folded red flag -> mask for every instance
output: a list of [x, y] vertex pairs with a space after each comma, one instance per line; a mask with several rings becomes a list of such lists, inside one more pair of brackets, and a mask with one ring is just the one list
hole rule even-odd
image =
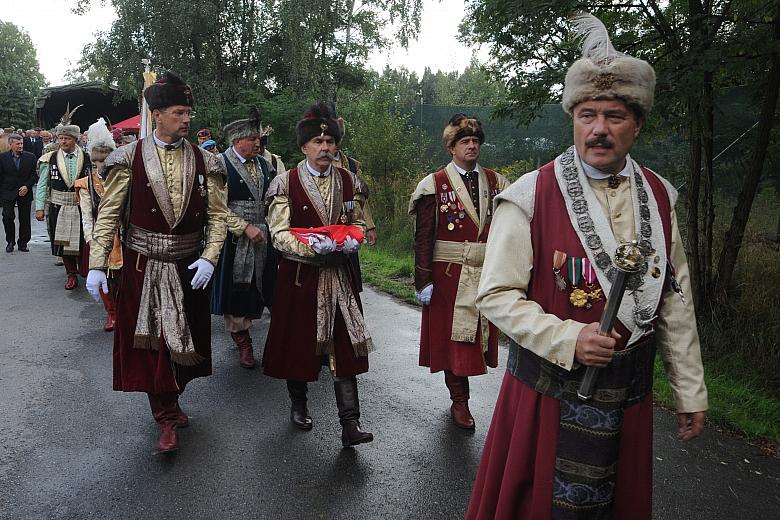
[[352, 225], [335, 224], [331, 225], [313, 228], [290, 228], [289, 231], [300, 241], [305, 244], [310, 245], [314, 242], [310, 238], [318, 238], [327, 237], [333, 240], [338, 248], [342, 247], [347, 237], [351, 237], [359, 243], [362, 243], [364, 239], [364, 234], [360, 227]]

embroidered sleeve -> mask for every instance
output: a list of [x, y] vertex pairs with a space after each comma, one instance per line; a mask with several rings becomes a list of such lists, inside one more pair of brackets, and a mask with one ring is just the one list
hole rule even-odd
[[207, 170], [207, 181], [208, 205], [207, 210], [208, 218], [207, 223], [205, 248], [201, 255], [202, 258], [216, 265], [227, 233], [226, 217], [227, 213], [227, 199], [225, 181], [225, 165], [213, 154], [203, 152]]
[[93, 235], [90, 244], [90, 269], [108, 269], [108, 258], [113, 246], [115, 233], [119, 226], [121, 217], [125, 206], [130, 187], [131, 173], [128, 166], [116, 166], [104, 169], [106, 176], [104, 183], [105, 191], [98, 207], [98, 216], [93, 229]]

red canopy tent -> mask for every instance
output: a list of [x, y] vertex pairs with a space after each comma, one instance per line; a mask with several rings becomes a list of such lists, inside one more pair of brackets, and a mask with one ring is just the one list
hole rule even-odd
[[140, 132], [141, 118], [140, 114], [114, 124], [113, 123], [112, 128], [117, 129], [115, 128], [121, 129], [125, 133], [132, 133], [137, 134]]

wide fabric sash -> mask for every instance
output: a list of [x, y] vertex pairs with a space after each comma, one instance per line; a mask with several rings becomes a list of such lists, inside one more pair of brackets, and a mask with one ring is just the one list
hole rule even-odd
[[482, 341], [483, 351], [487, 351], [489, 331], [488, 321], [478, 312], [476, 305], [477, 292], [485, 257], [486, 243], [445, 241], [437, 240], [434, 246], [433, 261], [460, 264], [461, 268], [453, 313], [451, 339], [452, 341], [476, 343], [477, 330], [482, 327]]
[[65, 192], [51, 189], [50, 202], [60, 207], [57, 217], [53, 243], [57, 245], [63, 246], [63, 255], [68, 256], [79, 255], [80, 247], [81, 219], [75, 192]]
[[[262, 295], [262, 273], [266, 262], [267, 250], [265, 242], [253, 242], [243, 233], [237, 240], [233, 264], [232, 280], [234, 284], [241, 285], [249, 287], [254, 276], [257, 289]], [[228, 203], [230, 210], [240, 218], [255, 226], [259, 226], [265, 231], [264, 209], [261, 202], [254, 200], [235, 200]]]
[[199, 251], [202, 233], [198, 232], [182, 235], [170, 235], [151, 232], [130, 224], [126, 239], [126, 247], [148, 258], [145, 270], [139, 312], [134, 335], [134, 348], [158, 350], [160, 337], [164, 337], [173, 362], [185, 366], [195, 365], [203, 361], [203, 357], [196, 352], [183, 306], [184, 296], [181, 280], [177, 268], [176, 261], [193, 255]]
[[560, 401], [560, 425], [558, 433], [553, 490], [552, 518], [581, 519], [611, 518], [611, 514], [624, 409], [637, 403], [652, 391], [654, 358], [656, 351], [655, 336], [651, 333], [624, 350], [616, 351], [609, 365], [600, 370], [593, 397], [587, 401], [580, 400], [577, 393], [585, 367], [567, 371], [543, 359], [512, 341], [507, 367], [510, 373], [538, 392]]
[[[363, 315], [351, 286], [347, 263], [348, 257], [340, 252], [334, 252], [315, 260], [318, 266], [317, 307], [317, 342], [316, 353], [321, 354], [335, 355], [334, 329], [337, 311], [341, 311], [355, 356], [365, 356], [374, 349], [372, 338], [368, 332]], [[329, 225], [339, 223], [345, 201], [353, 200], [354, 185], [346, 185], [352, 190], [345, 193], [345, 181], [342, 177], [342, 171], [336, 168], [331, 169], [331, 180], [330, 205], [328, 206], [307, 168], [305, 161], [300, 161], [294, 175], [290, 177], [291, 184], [297, 179], [298, 185], [313, 206], [322, 225]], [[302, 263], [311, 263], [304, 260], [289, 258]], [[293, 193], [298, 191], [295, 186], [290, 188]]]

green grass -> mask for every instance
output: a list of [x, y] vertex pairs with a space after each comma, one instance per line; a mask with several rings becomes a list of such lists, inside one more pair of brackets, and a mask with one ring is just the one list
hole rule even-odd
[[[709, 359], [705, 358], [705, 380], [708, 388], [709, 400], [708, 422], [716, 427], [741, 434], [752, 440], [764, 439], [780, 445], [780, 399], [773, 396], [770, 388], [748, 367], [738, 358], [726, 358], [720, 357]], [[406, 302], [416, 304], [413, 287], [414, 257], [408, 250], [397, 246], [395, 250], [389, 248], [386, 241], [384, 247], [375, 248], [365, 247], [360, 251], [362, 273], [365, 282]], [[655, 369], [654, 397], [658, 404], [673, 410], [675, 406], [667, 379], [659, 356]], [[710, 335], [704, 334], [702, 340]]]
[[[708, 422], [718, 427], [741, 434], [751, 439], [766, 439], [780, 444], [780, 400], [771, 396], [753, 380], [732, 374], [733, 367], [725, 367], [715, 363], [705, 364], [705, 380], [708, 390], [709, 401]], [[654, 398], [658, 404], [673, 410], [675, 406], [669, 384], [659, 356], [656, 362], [654, 378]]]
[[414, 296], [414, 256], [408, 253], [397, 256], [380, 248], [362, 247], [360, 253], [361, 270], [364, 282], [392, 295], [408, 303], [419, 304]]

